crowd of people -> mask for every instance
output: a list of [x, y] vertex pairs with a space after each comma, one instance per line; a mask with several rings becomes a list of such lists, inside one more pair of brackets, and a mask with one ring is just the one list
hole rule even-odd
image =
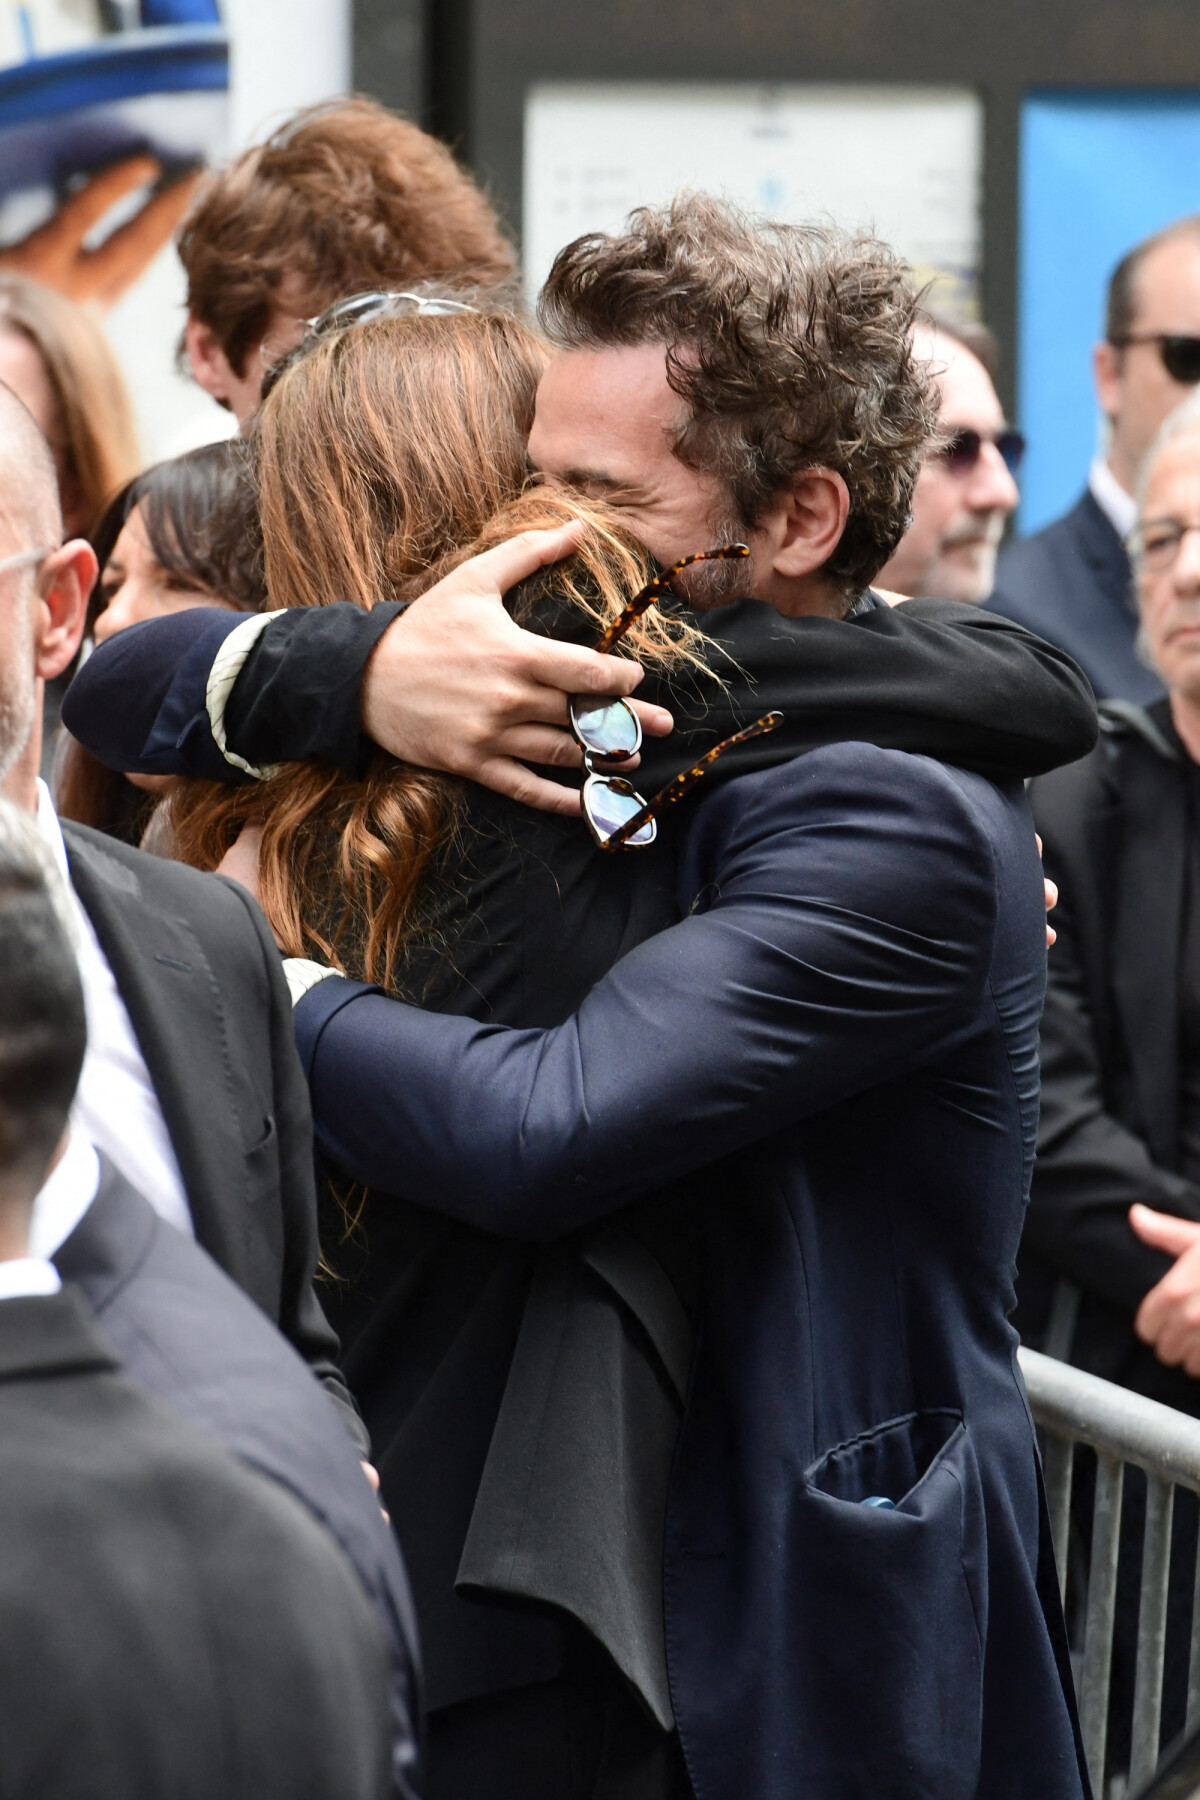
[[[516, 258], [483, 194], [436, 141], [366, 99], [313, 108], [206, 181], [179, 233], [189, 304], [181, 355], [241, 435], [146, 469], [104, 336], [73, 304], [16, 274], [0, 279], [0, 1398], [11, 1417], [0, 1467], [0, 1797], [230, 1796], [232, 1800], [765, 1800], [1088, 1795], [1063, 1611], [1016, 1344], [1024, 1340], [1192, 1414], [1200, 1413], [1200, 1009], [1200, 225], [1188, 219], [1134, 248], [1115, 271], [1095, 379], [1110, 432], [1078, 507], [1039, 535], [1006, 543], [1024, 443], [1000, 406], [990, 334], [937, 313], [887, 245], [833, 228], [769, 224], [698, 193], [563, 247], [531, 317], [515, 285]], [[1168, 1716], [1186, 1704], [1187, 1643], [1168, 1670]]]

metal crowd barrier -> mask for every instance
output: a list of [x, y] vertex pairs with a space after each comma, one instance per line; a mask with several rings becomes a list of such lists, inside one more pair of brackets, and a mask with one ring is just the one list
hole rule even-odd
[[[1018, 1353], [1032, 1412], [1043, 1438], [1043, 1465], [1060, 1590], [1066, 1600], [1067, 1555], [1076, 1446], [1087, 1446], [1096, 1452], [1096, 1479], [1081, 1656], [1076, 1664], [1081, 1731], [1097, 1800], [1116, 1800], [1119, 1794], [1172, 1797], [1200, 1794], [1200, 1740], [1191, 1737], [1200, 1724], [1200, 1554], [1193, 1600], [1185, 1740], [1159, 1759], [1173, 1507], [1177, 1486], [1200, 1495], [1200, 1421], [1022, 1346]], [[1147, 1492], [1134, 1682], [1133, 1719], [1128, 1784], [1104, 1786], [1112, 1654], [1125, 1465], [1145, 1471]]]

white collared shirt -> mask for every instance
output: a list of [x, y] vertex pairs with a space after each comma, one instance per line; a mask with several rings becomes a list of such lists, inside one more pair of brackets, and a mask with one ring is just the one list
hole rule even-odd
[[39, 780], [37, 826], [62, 879], [66, 891], [87, 1018], [87, 1052], [70, 1119], [90, 1144], [103, 1151], [131, 1184], [141, 1192], [162, 1218], [190, 1236], [195, 1236], [180, 1168], [152, 1081], [119, 989], [92, 925], [71, 884], [65, 846], [48, 788]]
[[17, 1297], [53, 1295], [60, 1291], [61, 1281], [52, 1263], [43, 1259], [29, 1256], [0, 1261], [0, 1301]]
[[1089, 473], [1088, 486], [1093, 498], [1113, 527], [1123, 544], [1133, 530], [1137, 520], [1137, 502], [1117, 480], [1103, 455], [1093, 459]]
[[50, 1261], [70, 1236], [87, 1212], [98, 1192], [101, 1176], [100, 1162], [95, 1149], [78, 1124], [69, 1125], [66, 1148], [35, 1198], [29, 1233], [30, 1256]]

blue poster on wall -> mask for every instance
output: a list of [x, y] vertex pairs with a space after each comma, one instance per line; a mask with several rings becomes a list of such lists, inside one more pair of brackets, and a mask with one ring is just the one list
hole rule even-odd
[[1023, 106], [1021, 139], [1018, 381], [1019, 421], [1030, 442], [1022, 483], [1021, 531], [1031, 532], [1069, 507], [1081, 491], [1102, 431], [1089, 372], [1092, 347], [1102, 332], [1105, 288], [1111, 271], [1125, 251], [1143, 237], [1183, 214], [1200, 212], [1200, 93], [1109, 92], [1032, 95]]

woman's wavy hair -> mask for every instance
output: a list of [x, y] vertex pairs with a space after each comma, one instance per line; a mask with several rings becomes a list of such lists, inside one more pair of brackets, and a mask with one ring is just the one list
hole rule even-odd
[[[526, 443], [546, 350], [532, 328], [510, 315], [475, 314], [380, 320], [324, 339], [284, 371], [260, 411], [255, 430], [264, 565], [272, 605], [296, 608], [347, 599], [368, 610], [381, 601], [415, 598], [465, 559], [520, 532], [583, 517], [588, 528], [578, 553], [507, 597], [514, 618], [530, 621], [551, 602], [558, 627], [587, 640], [649, 576], [649, 554], [601, 504], [541, 488], [527, 489]], [[345, 972], [394, 988], [423, 876], [456, 832], [464, 784], [377, 752], [362, 780], [318, 765], [287, 764], [264, 783], [232, 789], [194, 780], [181, 783], [172, 801], [175, 854], [196, 867], [213, 869], [247, 823], [263, 827], [258, 883], [264, 910], [287, 954], [319, 957]], [[644, 663], [702, 662], [700, 634], [652, 608], [623, 641]]]
[[539, 301], [539, 319], [553, 342], [567, 348], [661, 344], [666, 350], [668, 383], [685, 404], [672, 448], [683, 464], [721, 479], [744, 527], [752, 528], [801, 470], [823, 466], [843, 475], [851, 504], [843, 536], [825, 567], [849, 598], [859, 594], [887, 561], [910, 523], [913, 487], [936, 422], [936, 396], [927, 366], [913, 353], [912, 328], [919, 303], [901, 259], [883, 243], [830, 228], [762, 222], [704, 194], [683, 193], [670, 206], [633, 211], [623, 234], [588, 234], [567, 245], [556, 258]]

